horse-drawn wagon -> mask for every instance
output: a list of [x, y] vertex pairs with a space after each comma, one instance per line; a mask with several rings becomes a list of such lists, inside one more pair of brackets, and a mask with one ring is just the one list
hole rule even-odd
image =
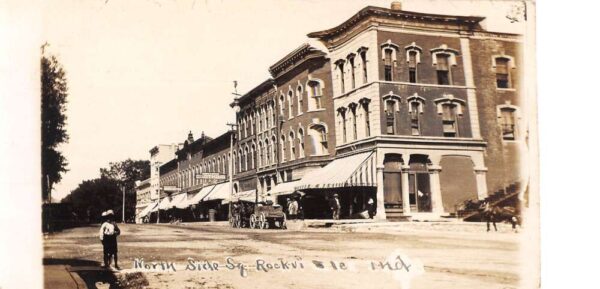
[[242, 228], [246, 227], [256, 229], [262, 229], [275, 228], [286, 229], [286, 215], [281, 206], [268, 201], [256, 204], [250, 204], [243, 202], [239, 202], [232, 204], [232, 212], [230, 220], [230, 225], [235, 228]]

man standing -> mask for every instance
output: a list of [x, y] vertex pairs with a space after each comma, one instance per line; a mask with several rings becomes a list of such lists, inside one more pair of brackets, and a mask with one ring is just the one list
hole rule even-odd
[[375, 209], [373, 197], [372, 199], [370, 196], [367, 202], [367, 206], [368, 214], [370, 219], [374, 219], [373, 218], [375, 214]]
[[333, 219], [335, 220], [339, 220], [340, 209], [341, 207], [338, 197], [338, 193], [334, 194], [332, 199], [330, 201], [330, 207], [332, 211]]

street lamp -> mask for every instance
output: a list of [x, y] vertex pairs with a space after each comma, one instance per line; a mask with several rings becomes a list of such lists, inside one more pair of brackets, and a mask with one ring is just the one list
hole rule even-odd
[[[230, 190], [228, 217], [231, 218], [231, 209], [233, 194], [233, 174], [234, 170], [233, 165], [233, 150], [234, 136], [237, 131], [237, 123], [227, 123], [227, 125], [231, 127], [230, 141], [229, 164], [229, 192]], [[236, 95], [233, 102], [230, 105], [233, 109], [236, 115], [236, 121], [237, 119], [237, 115], [240, 110], [239, 100], [237, 92], [233, 94]]]

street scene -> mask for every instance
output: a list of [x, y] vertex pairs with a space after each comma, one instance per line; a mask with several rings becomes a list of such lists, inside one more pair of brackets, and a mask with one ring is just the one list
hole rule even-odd
[[[393, 278], [393, 270], [370, 270], [366, 264], [360, 271], [344, 271], [331, 269], [330, 261], [362, 265], [372, 261], [383, 261], [394, 251], [400, 249], [411, 259], [424, 263], [424, 273], [414, 277], [409, 288], [520, 288], [519, 234], [514, 234], [507, 223], [500, 226], [497, 234], [485, 233], [485, 224], [471, 224], [449, 223], [411, 223], [394, 226], [339, 225], [328, 228], [297, 228], [284, 231], [268, 230], [232, 229], [225, 223], [196, 223], [183, 225], [124, 225], [119, 240], [119, 250], [122, 270], [113, 274], [119, 277], [90, 279], [108, 283], [112, 280], [121, 287], [110, 288], [320, 288], [324, 283], [329, 288], [352, 288], [368, 286], [367, 288], [401, 288], [399, 282]], [[98, 226], [67, 230], [47, 237], [44, 242], [44, 261], [46, 269], [63, 270], [67, 265], [74, 274], [95, 272], [101, 263], [102, 247], [97, 238]], [[227, 256], [250, 266], [246, 277], [241, 277], [239, 270], [185, 270], [189, 257], [196, 261], [218, 261], [224, 268]], [[127, 280], [126, 276], [143, 270], [134, 268], [136, 259], [142, 259], [147, 263], [172, 262], [178, 264], [177, 272], [143, 272], [143, 277], [136, 278], [135, 284], [117, 283], [118, 280]], [[280, 259], [294, 261], [300, 255], [306, 269], [286, 272], [278, 269], [267, 272], [256, 269], [256, 258], [276, 262]], [[318, 269], [311, 261], [322, 261], [329, 269]], [[62, 288], [78, 288], [67, 282]], [[146, 287], [138, 285], [146, 281]]]
[[[531, 71], [529, 1], [490, 1], [480, 5], [469, 1], [327, 1], [323, 3], [266, 0], [257, 4], [240, 1], [169, 2], [165, 1], [97, 1], [84, 4], [73, 0], [63, 0], [47, 10], [47, 41], [41, 45], [42, 123], [41, 183], [45, 288], [111, 289], [204, 288], [521, 288], [532, 284], [531, 251], [525, 251], [538, 228], [529, 225], [527, 216], [536, 216], [537, 192], [532, 189], [530, 133], [531, 85], [525, 78]], [[64, 9], [77, 11], [62, 19]]]

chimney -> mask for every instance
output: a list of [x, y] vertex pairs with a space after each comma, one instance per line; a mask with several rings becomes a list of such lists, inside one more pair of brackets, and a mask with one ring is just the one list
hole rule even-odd
[[391, 10], [400, 11], [402, 10], [402, 3], [399, 1], [393, 1], [391, 4]]
[[192, 143], [194, 140], [192, 132], [190, 131], [188, 135], [188, 139], [187, 137], [188, 143]]

